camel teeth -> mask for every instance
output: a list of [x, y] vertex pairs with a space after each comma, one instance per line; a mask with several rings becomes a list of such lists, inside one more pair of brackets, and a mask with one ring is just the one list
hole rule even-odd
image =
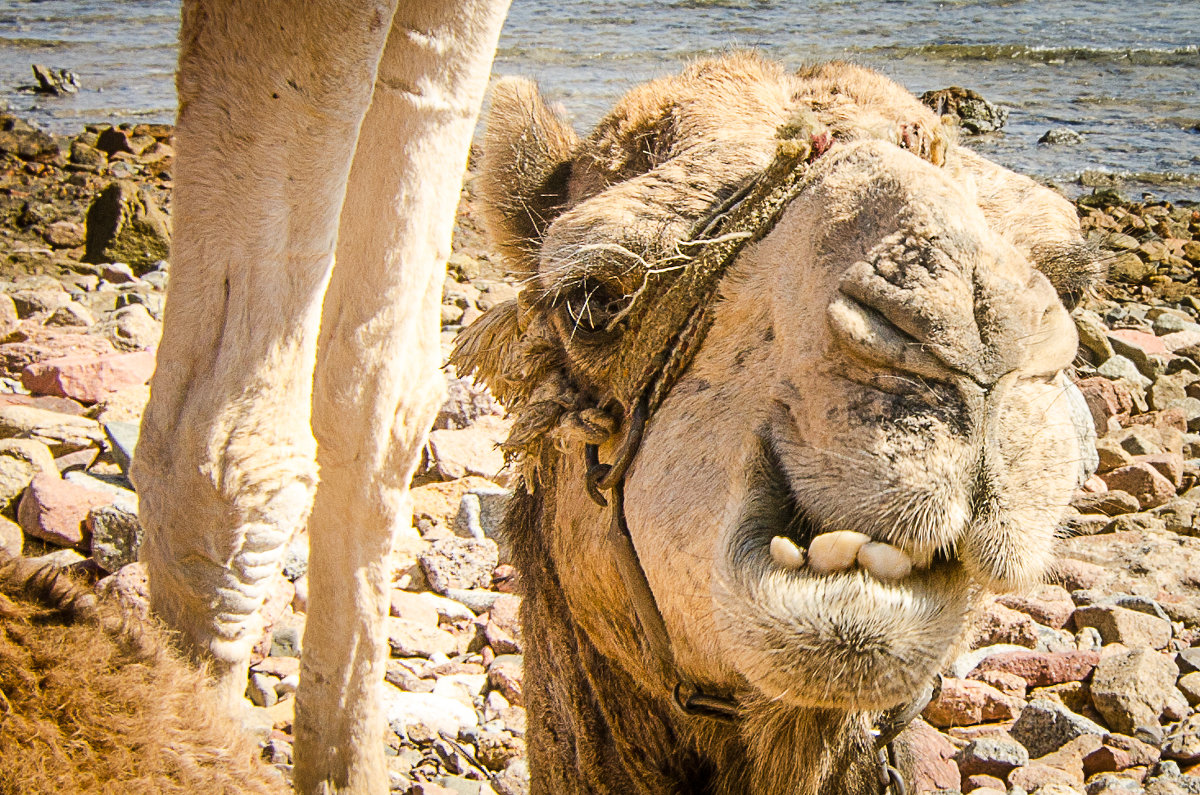
[[782, 536], [774, 536], [770, 544], [770, 554], [775, 563], [786, 569], [799, 569], [805, 565], [805, 552], [790, 539]]
[[912, 569], [912, 560], [906, 552], [892, 545], [878, 542], [870, 542], [865, 544], [858, 550], [857, 559], [859, 564], [877, 579], [885, 581], [893, 581], [902, 579], [910, 574]]
[[851, 531], [836, 531], [816, 536], [809, 545], [808, 560], [813, 569], [819, 573], [826, 574], [849, 569], [854, 565], [860, 549], [871, 540], [866, 534]]

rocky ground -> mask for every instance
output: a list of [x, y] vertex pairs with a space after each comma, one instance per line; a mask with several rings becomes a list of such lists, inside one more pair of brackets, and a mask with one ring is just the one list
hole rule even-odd
[[[1200, 461], [1200, 211], [1160, 203], [1131, 203], [1110, 192], [1098, 192], [1077, 203], [1085, 229], [1105, 250], [1115, 279], [1074, 313], [1081, 339], [1077, 375], [1099, 432], [1100, 472], [1081, 489], [1063, 526], [1061, 561], [1048, 584], [1031, 593], [994, 598], [982, 609], [970, 651], [957, 659], [917, 727], [923, 746], [920, 791], [978, 793], [1200, 793]], [[171, 129], [163, 125], [95, 126], [72, 138], [47, 135], [0, 113], [0, 547], [74, 570], [141, 609], [145, 602], [136, 496], [125, 476], [151, 374], [168, 271]], [[413, 526], [396, 543], [389, 633], [392, 653], [384, 696], [393, 791], [405, 793], [525, 793], [519, 597], [496, 529], [508, 483], [495, 443], [508, 431], [503, 409], [485, 393], [447, 371], [449, 398], [436, 421], [413, 493]], [[292, 713], [305, 615], [307, 551], [302, 537], [293, 543], [266, 605], [269, 627], [257, 646], [246, 694], [259, 708], [265, 757], [290, 770]], [[488, 308], [516, 294], [500, 274], [475, 225], [468, 178], [442, 310], [444, 345]]]

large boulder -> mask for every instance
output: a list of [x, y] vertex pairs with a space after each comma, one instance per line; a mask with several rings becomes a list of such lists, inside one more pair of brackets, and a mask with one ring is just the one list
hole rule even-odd
[[152, 270], [157, 262], [168, 257], [171, 233], [169, 219], [146, 192], [130, 181], [118, 180], [105, 187], [93, 201], [87, 212], [86, 227], [86, 251], [83, 260], [90, 263], [121, 262], [129, 264], [138, 274]]

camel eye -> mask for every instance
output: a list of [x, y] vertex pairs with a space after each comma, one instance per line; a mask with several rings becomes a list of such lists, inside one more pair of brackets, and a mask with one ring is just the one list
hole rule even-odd
[[580, 332], [591, 334], [605, 331], [626, 305], [626, 299], [624, 295], [603, 282], [591, 277], [585, 277], [564, 298], [561, 305], [566, 317], [567, 324], [573, 333]]

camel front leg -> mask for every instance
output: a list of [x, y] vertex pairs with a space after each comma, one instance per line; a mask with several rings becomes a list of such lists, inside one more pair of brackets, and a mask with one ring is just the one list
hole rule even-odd
[[360, 135], [343, 212], [335, 268], [324, 305], [313, 402], [313, 429], [317, 438], [321, 480], [310, 520], [309, 603], [296, 716], [296, 785], [301, 792], [343, 791], [380, 794], [388, 789], [383, 752], [384, 723], [378, 704], [387, 651], [386, 617], [390, 582], [387, 558], [396, 528], [412, 522], [406, 490], [444, 390], [440, 373], [439, 323], [442, 282], [467, 154], [508, 0], [469, 0], [452, 4], [428, 0], [400, 6], [380, 65], [373, 101]]
[[306, 520], [316, 479], [314, 443], [308, 423], [320, 306], [332, 263], [339, 215], [356, 142], [396, 3], [332, 0], [298, 5], [284, 0], [219, 0], [184, 3], [178, 80], [179, 104], [171, 277], [157, 367], [134, 464], [142, 520], [148, 532], [142, 555], [149, 569], [153, 607], [198, 658], [208, 662], [231, 709], [242, 702], [248, 655], [262, 628], [255, 616], [290, 535]]

